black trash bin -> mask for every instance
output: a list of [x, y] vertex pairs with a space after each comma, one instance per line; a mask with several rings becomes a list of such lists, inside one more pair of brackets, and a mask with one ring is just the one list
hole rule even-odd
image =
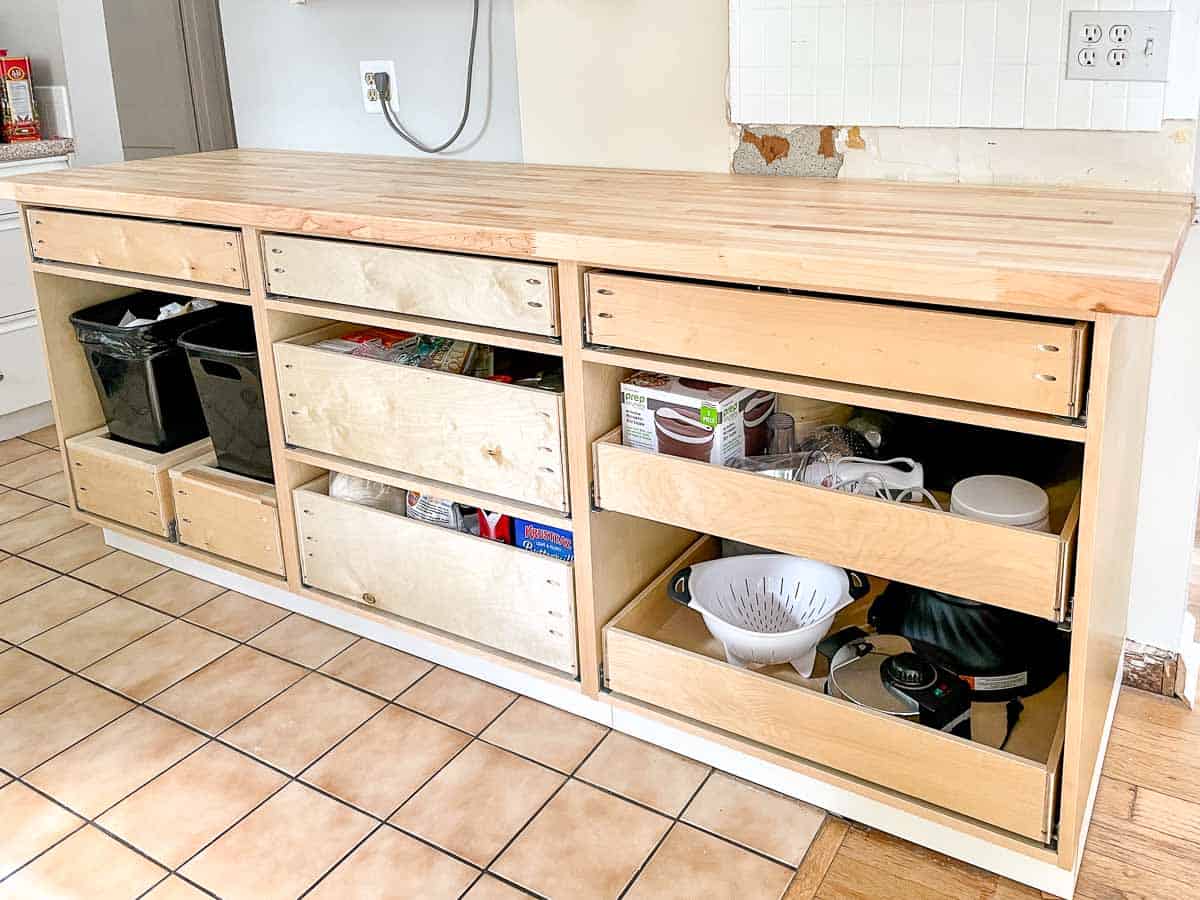
[[187, 351], [192, 375], [198, 390], [219, 467], [223, 469], [263, 481], [274, 482], [260, 367], [251, 311], [242, 308], [216, 322], [187, 331], [178, 342]]
[[207, 436], [207, 429], [185, 351], [176, 344], [182, 332], [218, 318], [224, 312], [218, 306], [139, 326], [125, 327], [118, 325], [128, 311], [138, 318], [154, 320], [162, 307], [173, 302], [186, 303], [187, 298], [161, 292], [140, 292], [81, 310], [69, 316], [79, 342], [83, 345], [111, 437], [164, 453]]

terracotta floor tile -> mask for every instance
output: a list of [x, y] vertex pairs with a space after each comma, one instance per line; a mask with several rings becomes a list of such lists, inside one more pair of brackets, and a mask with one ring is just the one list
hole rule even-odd
[[691, 799], [711, 770], [705, 765], [617, 732], [612, 731], [578, 771], [576, 777], [646, 805], [672, 817], [677, 816]]
[[193, 577], [178, 571], [170, 570], [137, 587], [125, 592], [128, 597], [173, 615], [184, 615], [225, 590], [219, 586]]
[[22, 436], [23, 441], [35, 443], [50, 449], [56, 449], [61, 445], [56, 426], [52, 424], [28, 433]]
[[463, 900], [528, 900], [530, 895], [525, 892], [513, 887], [497, 878], [490, 875], [484, 875], [464, 896]]
[[606, 729], [600, 725], [522, 696], [480, 735], [483, 739], [564, 772], [571, 773], [604, 736]]
[[21, 775], [115, 719], [133, 706], [129, 701], [75, 677], [69, 677], [0, 715], [0, 768]]
[[18, 488], [58, 472], [62, 472], [62, 457], [58, 451], [39, 448], [38, 452], [0, 466], [0, 484], [12, 488]]
[[323, 665], [320, 671], [390, 700], [409, 687], [419, 678], [433, 668], [432, 663], [370, 640], [362, 639]]
[[791, 881], [794, 871], [734, 845], [683, 824], [676, 824], [625, 896], [626, 900], [690, 900], [699, 896], [712, 900], [779, 900]]
[[793, 867], [799, 865], [826, 816], [823, 810], [734, 778], [722, 772], [715, 772], [686, 809], [682, 818], [686, 821], [779, 860]]
[[305, 900], [346, 900], [350, 898], [369, 898], [373, 900], [407, 900], [418, 897], [422, 900], [456, 900], [479, 874], [477, 870], [387, 826], [382, 826], [333, 871], [307, 896]]
[[439, 667], [427, 675], [400, 696], [397, 701], [403, 705], [473, 734], [477, 734], [502, 712], [518, 695], [506, 690], [448, 669]]
[[123, 598], [117, 597], [33, 638], [25, 643], [26, 648], [75, 671], [85, 667], [145, 635], [169, 621], [168, 617]]
[[50, 501], [20, 491], [4, 489], [4, 493], [0, 495], [0, 524], [6, 523], [38, 510], [42, 509], [50, 505]]
[[361, 727], [304, 773], [303, 779], [327, 792], [381, 818], [385, 818], [393, 812], [471, 740], [467, 735], [402, 708], [389, 706]]
[[218, 734], [306, 675], [304, 669], [247, 647], [238, 647], [151, 700], [150, 705], [211, 735]]
[[70, 493], [70, 487], [64, 472], [60, 471], [25, 485], [20, 489], [24, 492], [54, 503], [65, 504], [69, 501]]
[[139, 896], [168, 874], [165, 870], [124, 846], [92, 826], [88, 826], [74, 833], [33, 862], [0, 884], [0, 899], [11, 900], [34, 898], [85, 898], [89, 900], [128, 900]]
[[89, 667], [83, 673], [90, 678], [139, 702], [144, 701], [200, 669], [236, 646], [235, 642], [181, 620], [175, 620]]
[[240, 641], [247, 641], [289, 614], [286, 610], [234, 591], [226, 591], [187, 614], [187, 619]]
[[21, 643], [111, 599], [112, 595], [93, 586], [66, 576], [57, 577], [0, 605], [0, 637], [13, 643]]
[[173, 868], [178, 867], [283, 785], [286, 777], [217, 742], [210, 742], [111, 809], [97, 820], [99, 824], [163, 864]]
[[383, 706], [383, 701], [318, 674], [312, 673], [221, 735], [223, 740], [293, 775], [300, 772]]
[[358, 843], [376, 825], [372, 819], [293, 781], [181, 869], [180, 874], [214, 892], [226, 900], [260, 900], [299, 896]]
[[0, 465], [7, 464], [19, 459], [25, 458], [41, 452], [46, 448], [23, 438], [14, 438], [0, 441]]
[[51, 504], [34, 512], [0, 525], [0, 549], [14, 554], [21, 553], [62, 535], [83, 527], [84, 523], [80, 522], [68, 508]]
[[117, 550], [100, 559], [83, 566], [72, 573], [74, 577], [116, 593], [124, 593], [166, 571], [164, 567], [148, 560]]
[[32, 771], [26, 777], [28, 783], [55, 798], [86, 818], [93, 818], [161, 773], [207, 740], [193, 731], [155, 713], [138, 707]]
[[0, 789], [0, 821], [5, 825], [0, 830], [0, 880], [74, 830], [83, 825], [84, 821], [24, 785], [14, 782]]
[[[573, 900], [611, 900], [619, 895], [671, 826], [671, 820], [572, 779], [566, 785], [502, 855], [492, 868], [498, 874], [524, 887], [549, 897], [569, 897]], [[581, 839], [580, 825], [586, 823], [586, 839]]]
[[43, 567], [14, 556], [10, 556], [0, 561], [0, 604], [8, 600], [49, 581], [56, 577], [56, 573]]
[[565, 780], [562, 775], [477, 740], [456, 757], [388, 821], [482, 867], [494, 858]]
[[210, 900], [210, 896], [177, 876], [173, 875], [163, 881], [148, 893], [140, 900]]
[[17, 648], [12, 648], [0, 653], [0, 713], [26, 700], [40, 691], [66, 678], [69, 673]]
[[353, 643], [357, 638], [353, 635], [307, 617], [293, 614], [250, 641], [251, 645], [311, 668], [317, 668]]
[[21, 554], [27, 559], [46, 567], [64, 573], [72, 572], [80, 567], [110, 554], [114, 551], [106, 545], [102, 530], [92, 524], [80, 528], [38, 546]]

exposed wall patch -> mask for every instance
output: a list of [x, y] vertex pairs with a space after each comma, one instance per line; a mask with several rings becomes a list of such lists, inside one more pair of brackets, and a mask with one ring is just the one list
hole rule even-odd
[[770, 126], [747, 126], [742, 129], [740, 141], [733, 155], [733, 171], [738, 174], [760, 174], [811, 177], [837, 177], [844, 160], [843, 152], [838, 146], [838, 129], [831, 126], [823, 128], [808, 126], [785, 128]]

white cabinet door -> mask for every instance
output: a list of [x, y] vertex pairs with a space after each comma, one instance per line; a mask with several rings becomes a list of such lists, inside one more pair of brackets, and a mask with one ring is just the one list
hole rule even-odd
[[0, 416], [45, 402], [49, 400], [49, 389], [42, 340], [36, 316], [28, 315], [0, 321]]
[[6, 216], [0, 215], [0, 320], [14, 315], [33, 312], [35, 305], [32, 282], [21, 232], [17, 215]]

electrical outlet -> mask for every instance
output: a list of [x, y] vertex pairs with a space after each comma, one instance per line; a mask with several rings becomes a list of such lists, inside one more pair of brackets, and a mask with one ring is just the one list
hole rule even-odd
[[1077, 10], [1071, 12], [1066, 77], [1072, 79], [1151, 82], [1167, 81], [1171, 31], [1172, 11], [1155, 11]]
[[382, 110], [379, 101], [379, 95], [374, 80], [374, 73], [382, 71], [389, 75], [391, 86], [390, 105], [394, 112], [399, 112], [396, 87], [395, 66], [394, 60], [368, 60], [359, 62], [359, 82], [364, 108], [367, 113], [382, 115]]

